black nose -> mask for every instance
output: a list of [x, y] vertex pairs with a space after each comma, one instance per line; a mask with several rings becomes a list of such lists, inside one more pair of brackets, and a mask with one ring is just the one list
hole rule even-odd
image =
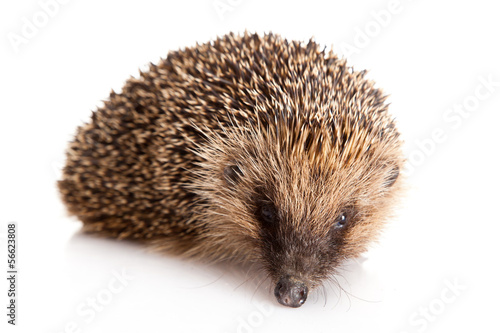
[[274, 293], [279, 303], [286, 306], [293, 307], [299, 307], [306, 301], [308, 293], [308, 289], [306, 285], [302, 282], [290, 276], [287, 276], [280, 279], [276, 285]]

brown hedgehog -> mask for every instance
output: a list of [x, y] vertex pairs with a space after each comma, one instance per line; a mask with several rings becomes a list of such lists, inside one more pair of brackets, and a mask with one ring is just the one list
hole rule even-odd
[[343, 260], [360, 255], [379, 233], [401, 189], [399, 170], [402, 166], [401, 142], [393, 120], [387, 112], [386, 96], [359, 72], [355, 71], [330, 51], [325, 53], [313, 40], [304, 44], [272, 34], [262, 36], [246, 33], [242, 36], [230, 34], [211, 42], [171, 53], [157, 65], [151, 64], [148, 71], [128, 80], [120, 93], [111, 92], [109, 100], [93, 114], [89, 123], [79, 128], [67, 152], [67, 161], [59, 188], [68, 210], [83, 222], [85, 231], [122, 239], [140, 240], [160, 249], [189, 257], [209, 259], [228, 259], [261, 263], [276, 286], [274, 294], [281, 304], [293, 307], [302, 306], [309, 292], [334, 273]]

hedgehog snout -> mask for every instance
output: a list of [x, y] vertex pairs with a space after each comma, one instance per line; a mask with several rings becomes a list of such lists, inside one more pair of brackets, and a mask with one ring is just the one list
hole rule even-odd
[[280, 279], [277, 284], [275, 288], [274, 293], [279, 303], [283, 305], [296, 308], [299, 307], [306, 301], [308, 293], [308, 289], [306, 285], [301, 281], [291, 276], [285, 276]]

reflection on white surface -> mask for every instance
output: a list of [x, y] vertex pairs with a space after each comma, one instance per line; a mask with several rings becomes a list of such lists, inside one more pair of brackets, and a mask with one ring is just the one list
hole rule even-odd
[[[214, 324], [214, 331], [225, 329], [230, 332], [239, 326], [264, 324], [264, 318], [271, 323], [277, 319], [266, 318], [272, 314], [290, 311], [276, 302], [271, 291], [273, 287], [264, 275], [230, 263], [211, 265], [148, 252], [144, 247], [131, 242], [118, 241], [98, 238], [84, 234], [77, 233], [67, 242], [63, 264], [63, 273], [68, 282], [66, 290], [62, 290], [59, 296], [66, 304], [71, 304], [64, 319], [54, 324], [53, 329], [59, 329], [71, 323], [85, 330], [97, 331], [111, 329], [117, 325], [116, 317], [121, 318], [119, 326], [121, 331], [134, 331], [142, 326], [134, 326], [131, 321], [138, 313], [147, 314], [147, 319], [150, 324], [161, 325], [167, 321], [171, 325], [181, 327], [183, 322], [192, 329], [205, 327], [208, 322]], [[326, 288], [313, 292], [304, 306], [305, 311], [347, 310], [358, 298], [354, 295], [346, 296], [345, 292], [339, 300], [339, 288], [327, 284]], [[350, 287], [345, 281], [354, 284], [370, 279], [360, 264], [353, 261], [345, 265], [343, 278], [338, 279], [342, 287], [348, 291]], [[191, 320], [192, 312], [196, 313], [197, 320]]]

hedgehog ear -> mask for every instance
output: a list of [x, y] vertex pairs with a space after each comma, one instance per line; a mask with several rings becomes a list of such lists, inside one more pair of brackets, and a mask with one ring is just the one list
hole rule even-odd
[[224, 178], [226, 182], [230, 185], [234, 185], [238, 183], [240, 179], [243, 174], [240, 168], [235, 164], [232, 164], [225, 167], [223, 173]]
[[392, 165], [387, 177], [385, 181], [385, 185], [388, 187], [391, 187], [396, 181], [399, 176], [399, 166], [395, 165]]

